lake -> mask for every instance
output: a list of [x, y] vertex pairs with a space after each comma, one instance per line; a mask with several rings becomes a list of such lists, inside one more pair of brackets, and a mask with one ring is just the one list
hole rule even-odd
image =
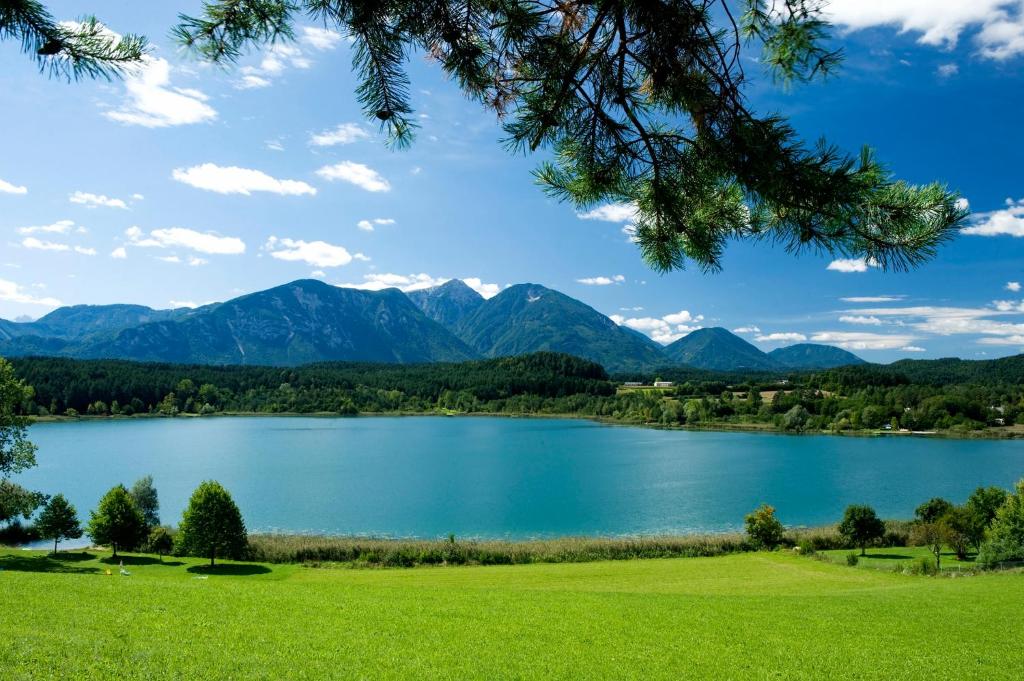
[[947, 440], [905, 437], [872, 438], [677, 431], [603, 425], [583, 420], [470, 417], [218, 417], [45, 423], [31, 426], [30, 437], [38, 446], [38, 467], [16, 478], [22, 485], [49, 493], [64, 492], [85, 520], [104, 492], [119, 481], [127, 485], [145, 474], [154, 475], [164, 523], [177, 524], [193, 488], [204, 479], [217, 479], [233, 493], [250, 530], [393, 536], [509, 538], [552, 536], [717, 532], [742, 528], [744, 514], [763, 502], [774, 504], [783, 523], [810, 526], [835, 522], [849, 503], [868, 503], [884, 517], [911, 517], [915, 505], [935, 495], [961, 502], [979, 484], [1009, 487], [1024, 474], [1024, 441]]

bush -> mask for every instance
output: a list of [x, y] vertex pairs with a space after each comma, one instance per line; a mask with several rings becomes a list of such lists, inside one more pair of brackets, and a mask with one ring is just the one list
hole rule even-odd
[[846, 562], [847, 566], [853, 567], [857, 566], [859, 562], [859, 557], [857, 553], [852, 552], [847, 554], [846, 558]]
[[746, 516], [745, 521], [747, 534], [752, 544], [758, 548], [773, 549], [783, 541], [784, 535], [784, 527], [776, 517], [774, 507], [764, 504]]
[[938, 568], [934, 560], [926, 556], [919, 556], [907, 569], [908, 574], [925, 575], [931, 576], [938, 574]]
[[1002, 563], [1024, 561], [1024, 479], [1016, 484], [1016, 492], [1008, 496], [1005, 502], [998, 510], [979, 552], [977, 561], [985, 567], [995, 567]]

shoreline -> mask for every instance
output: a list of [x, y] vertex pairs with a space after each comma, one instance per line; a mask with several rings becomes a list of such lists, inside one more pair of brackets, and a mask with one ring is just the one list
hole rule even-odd
[[343, 415], [332, 412], [219, 412], [211, 414], [179, 414], [172, 416], [162, 414], [104, 415], [87, 415], [69, 416], [57, 415], [28, 417], [30, 425], [38, 423], [63, 423], [89, 421], [115, 421], [141, 419], [210, 418], [238, 417], [325, 418], [350, 419], [364, 417], [376, 418], [383, 417], [466, 417], [477, 418], [484, 417], [561, 420], [586, 420], [603, 425], [648, 428], [660, 430], [699, 432], [736, 432], [775, 435], [801, 436], [814, 435], [867, 438], [886, 437], [913, 437], [960, 440], [1005, 440], [1024, 439], [1024, 428], [1009, 426], [964, 432], [947, 430], [925, 431], [858, 430], [836, 431], [811, 431], [797, 432], [781, 431], [766, 423], [714, 423], [695, 425], [675, 425], [617, 420], [605, 417], [576, 414], [499, 413], [495, 412], [397, 412], [362, 412], [350, 415]]

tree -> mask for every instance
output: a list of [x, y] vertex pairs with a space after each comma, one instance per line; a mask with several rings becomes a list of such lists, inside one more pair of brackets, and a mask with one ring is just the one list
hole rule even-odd
[[148, 528], [154, 528], [160, 524], [159, 507], [159, 502], [156, 488], [153, 485], [153, 479], [151, 475], [147, 475], [135, 482], [130, 493], [137, 507], [143, 515], [146, 524]]
[[246, 528], [239, 509], [226, 489], [215, 481], [205, 481], [195, 490], [183, 515], [178, 535], [178, 549], [186, 555], [208, 556], [212, 567], [217, 556], [238, 559], [242, 557], [247, 544]]
[[22, 407], [34, 398], [34, 390], [22, 380], [17, 378], [10, 363], [0, 357], [0, 523], [21, 516], [27, 519], [45, 500], [45, 495], [27, 490], [8, 479], [36, 465], [36, 446], [27, 439], [28, 419], [22, 415]]
[[62, 539], [76, 539], [81, 537], [83, 532], [75, 509], [62, 494], [57, 494], [49, 500], [35, 524], [41, 537], [54, 539], [54, 555], [58, 549], [58, 541]]
[[784, 532], [784, 527], [776, 517], [774, 507], [764, 504], [745, 517], [746, 533], [756, 548], [774, 549], [782, 540]]
[[953, 508], [953, 504], [945, 499], [936, 497], [924, 502], [915, 509], [915, 515], [918, 520], [923, 523], [935, 523], [949, 512]]
[[781, 418], [781, 425], [786, 430], [800, 432], [805, 429], [811, 416], [807, 409], [801, 405], [797, 404], [787, 411]]
[[1008, 495], [1005, 502], [999, 509], [995, 517], [978, 554], [978, 563], [991, 567], [1007, 561], [1024, 561], [1024, 478], [1016, 484], [1015, 493]]
[[38, 0], [5, 0], [0, 6], [0, 40], [11, 39], [21, 42], [22, 52], [31, 56], [36, 62], [41, 72], [73, 81], [83, 77], [110, 79], [123, 73], [125, 69], [143, 60], [147, 49], [146, 39], [136, 35], [119, 36], [108, 29], [94, 17], [88, 16], [73, 22], [57, 22]]
[[920, 546], [926, 546], [934, 556], [936, 565], [936, 572], [941, 571], [941, 552], [943, 545], [947, 542], [948, 532], [947, 525], [939, 519], [931, 522], [917, 520], [911, 528], [910, 540], [913, 545]]
[[142, 513], [137, 507], [129, 491], [122, 485], [117, 485], [104, 495], [96, 510], [92, 512], [87, 530], [93, 541], [99, 545], [111, 545], [113, 558], [117, 557], [118, 549], [133, 550], [143, 542], [147, 536], [147, 527]]
[[952, 507], [940, 520], [946, 526], [948, 543], [953, 548], [958, 560], [966, 560], [968, 548], [972, 542], [972, 536], [976, 530], [975, 517], [966, 505]]
[[148, 540], [148, 550], [158, 554], [162, 563], [163, 556], [171, 552], [174, 547], [174, 537], [172, 533], [168, 528], [161, 526], [156, 526], [151, 531]]
[[883, 537], [885, 533], [885, 525], [877, 516], [873, 508], [865, 505], [850, 505], [845, 510], [843, 518], [838, 527], [839, 533], [851, 543], [860, 548], [862, 556], [866, 554], [866, 546], [870, 543]]
[[631, 219], [642, 256], [655, 268], [666, 272], [692, 262], [705, 270], [717, 270], [729, 238], [780, 240], [790, 251], [819, 250], [867, 259], [883, 268], [905, 269], [933, 256], [937, 245], [953, 236], [968, 213], [958, 195], [939, 185], [915, 186], [894, 179], [866, 148], [855, 158], [824, 142], [808, 148], [783, 116], [755, 113], [746, 102], [748, 49], [761, 49], [758, 61], [781, 84], [802, 83], [834, 73], [842, 54], [827, 47], [830, 31], [818, 0], [676, 0], [652, 3], [570, 0], [347, 0], [209, 0], [199, 17], [182, 16], [175, 33], [182, 44], [207, 60], [223, 63], [237, 59], [248, 48], [290, 40], [301, 14], [350, 37], [359, 83], [355, 92], [367, 116], [377, 121], [396, 147], [411, 143], [416, 126], [405, 63], [415, 51], [429, 54], [468, 96], [495, 113], [502, 122], [510, 151], [551, 150], [553, 158], [535, 172], [547, 192], [582, 209], [613, 201], [625, 219]]
[[980, 550], [986, 531], [991, 525], [999, 510], [1006, 501], [1009, 492], [999, 487], [991, 486], [986, 488], [978, 487], [970, 496], [965, 505], [971, 515], [970, 541], [976, 550]]

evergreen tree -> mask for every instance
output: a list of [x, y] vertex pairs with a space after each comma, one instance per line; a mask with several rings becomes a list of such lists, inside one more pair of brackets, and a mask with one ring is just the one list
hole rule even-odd
[[92, 512], [87, 530], [95, 544], [111, 546], [113, 557], [117, 557], [119, 548], [125, 550], [134, 550], [147, 538], [147, 529], [144, 517], [136, 505], [129, 491], [122, 485], [116, 485], [102, 498], [96, 510]]
[[137, 507], [144, 517], [147, 527], [154, 528], [160, 524], [159, 507], [159, 503], [157, 491], [153, 484], [153, 479], [151, 475], [147, 475], [135, 482], [130, 493]]
[[178, 550], [185, 555], [210, 557], [210, 566], [214, 566], [216, 556], [238, 559], [242, 558], [247, 544], [247, 533], [240, 511], [226, 489], [215, 481], [205, 481], [194, 491], [179, 528], [178, 539]]
[[135, 35], [119, 36], [108, 29], [94, 17], [88, 16], [73, 22], [58, 22], [38, 0], [6, 0], [0, 3], [0, 40], [10, 39], [20, 42], [22, 51], [34, 59], [42, 72], [69, 80], [85, 77], [109, 79], [143, 60], [147, 47], [146, 39]]
[[968, 212], [958, 196], [937, 184], [916, 187], [894, 179], [866, 148], [855, 158], [824, 142], [807, 147], [784, 117], [753, 112], [744, 94], [754, 80], [745, 71], [754, 57], [782, 84], [802, 83], [835, 72], [842, 55], [829, 46], [830, 29], [818, 0], [675, 0], [651, 3], [573, 0], [350, 0], [208, 0], [200, 17], [183, 16], [176, 32], [181, 43], [208, 60], [229, 63], [250, 47], [293, 39], [293, 27], [303, 14], [352, 38], [358, 96], [366, 114], [377, 121], [398, 147], [410, 144], [416, 126], [405, 63], [418, 50], [432, 56], [467, 95], [495, 113], [504, 125], [507, 147], [516, 151], [551, 150], [554, 161], [541, 164], [536, 177], [549, 193], [584, 210], [610, 200], [634, 217], [635, 239], [645, 259], [658, 270], [680, 269], [689, 261], [706, 270], [717, 269], [729, 238], [781, 240], [792, 251], [819, 250], [868, 259], [884, 268], [904, 269], [932, 256], [939, 244], [953, 236]]
[[62, 494], [57, 494], [49, 500], [35, 524], [41, 537], [54, 540], [54, 555], [58, 549], [58, 541], [62, 539], [76, 539], [81, 537], [83, 532], [75, 509]]

